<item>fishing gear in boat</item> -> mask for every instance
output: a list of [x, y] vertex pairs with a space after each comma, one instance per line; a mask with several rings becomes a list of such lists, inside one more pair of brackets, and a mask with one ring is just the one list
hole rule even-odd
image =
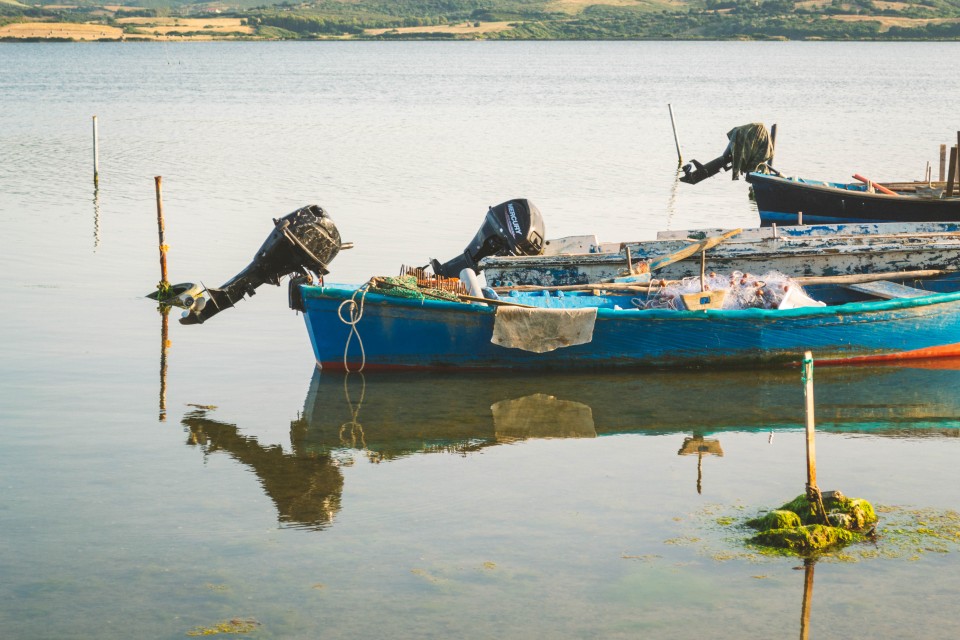
[[353, 243], [343, 243], [337, 227], [324, 209], [317, 205], [308, 205], [274, 221], [274, 228], [246, 268], [218, 288], [206, 288], [180, 320], [181, 324], [200, 324], [225, 309], [233, 306], [245, 296], [252, 296], [260, 285], [267, 283], [278, 285], [284, 276], [293, 275], [306, 281], [312, 281], [329, 273], [328, 266], [341, 250], [351, 248]]

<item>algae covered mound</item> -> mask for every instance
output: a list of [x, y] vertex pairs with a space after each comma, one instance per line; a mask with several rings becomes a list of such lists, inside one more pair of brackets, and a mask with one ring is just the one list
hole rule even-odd
[[746, 523], [759, 531], [750, 541], [756, 544], [777, 548], [800, 554], [808, 554], [864, 540], [866, 531], [878, 520], [875, 511], [867, 500], [847, 498], [837, 491], [823, 493], [821, 501], [812, 501], [805, 495], [801, 495], [779, 508]]

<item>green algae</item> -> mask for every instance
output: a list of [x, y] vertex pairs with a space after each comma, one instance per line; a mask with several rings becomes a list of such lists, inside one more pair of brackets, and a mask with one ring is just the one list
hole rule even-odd
[[216, 635], [223, 634], [243, 634], [248, 633], [260, 626], [259, 622], [252, 618], [247, 619], [233, 619], [219, 622], [211, 626], [199, 626], [187, 632], [186, 635], [191, 637]]
[[879, 520], [872, 505], [867, 500], [847, 498], [839, 492], [826, 492], [820, 502], [812, 502], [804, 493], [780, 507], [746, 523], [760, 532], [748, 540], [753, 544], [780, 549], [788, 553], [806, 556], [840, 548], [855, 542], [861, 542], [866, 539], [865, 532]]
[[807, 525], [766, 530], [758, 533], [750, 540], [758, 544], [780, 548], [800, 554], [808, 554], [864, 540], [863, 534], [838, 527], [816, 524]]
[[764, 531], [769, 530], [792, 528], [801, 526], [802, 522], [800, 516], [796, 513], [792, 511], [784, 509], [778, 509], [769, 512], [755, 519], [748, 520], [746, 524], [755, 529]]

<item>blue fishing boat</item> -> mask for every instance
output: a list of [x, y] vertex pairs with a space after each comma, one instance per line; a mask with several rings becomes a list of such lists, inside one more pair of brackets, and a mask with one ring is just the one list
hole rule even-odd
[[[821, 285], [820, 292], [832, 305], [766, 309], [762, 308], [682, 310], [637, 307], [638, 292], [515, 292], [501, 300], [485, 303], [391, 296], [363, 287], [299, 285], [300, 304], [318, 365], [331, 369], [495, 369], [550, 370], [637, 368], [753, 367], [798, 362], [809, 349], [819, 363], [858, 363], [960, 355], [960, 291], [936, 293], [890, 282], [886, 285]], [[943, 287], [944, 280], [929, 285]]]
[[817, 224], [899, 222], [960, 222], [960, 197], [947, 195], [946, 185], [942, 183], [901, 183], [875, 184], [863, 181], [851, 183], [829, 182], [755, 172], [746, 174], [746, 179], [752, 186], [762, 225], [781, 224], [797, 224], [802, 217], [802, 223]]

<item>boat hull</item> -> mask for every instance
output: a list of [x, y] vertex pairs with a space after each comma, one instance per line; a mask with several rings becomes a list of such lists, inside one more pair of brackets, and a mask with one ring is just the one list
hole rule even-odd
[[[809, 225], [748, 229], [709, 250], [706, 256], [706, 270], [721, 273], [742, 272], [760, 274], [777, 271], [791, 277], [828, 276], [922, 270], [954, 270], [960, 267], [960, 225], [947, 223], [884, 223], [880, 224]], [[627, 253], [615, 245], [599, 244], [596, 252], [534, 256], [498, 256], [485, 258], [481, 263], [487, 282], [494, 286], [564, 286], [608, 281], [628, 274]], [[652, 261], [681, 250], [690, 244], [690, 237], [712, 237], [725, 233], [723, 229], [660, 232], [656, 240], [621, 243], [629, 252], [631, 262]], [[697, 254], [657, 269], [656, 278], [677, 279], [700, 275], [701, 255]]]
[[[539, 354], [492, 344], [495, 310], [484, 305], [428, 300], [398, 299], [348, 288], [301, 286], [305, 320], [317, 362], [324, 368], [353, 369], [475, 369], [569, 370], [626, 367], [653, 369], [672, 368], [777, 366], [799, 361], [808, 349], [819, 363], [851, 363], [960, 355], [960, 292], [886, 301], [848, 303], [840, 306], [781, 310], [760, 309], [688, 311], [598, 308], [592, 342]], [[353, 298], [363, 311], [359, 321], [353, 327], [342, 320], [339, 308]]]
[[888, 195], [880, 193], [868, 193], [862, 185], [788, 179], [781, 177], [751, 172], [746, 178], [752, 185], [762, 225], [781, 224], [796, 224], [801, 211], [804, 224], [823, 224], [857, 222], [948, 222], [960, 220], [960, 198], [927, 198], [909, 194], [899, 195]]

